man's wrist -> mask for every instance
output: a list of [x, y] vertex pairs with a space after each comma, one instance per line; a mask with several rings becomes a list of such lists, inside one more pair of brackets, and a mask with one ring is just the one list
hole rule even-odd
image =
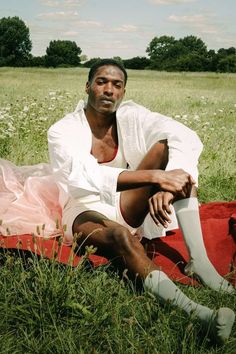
[[158, 185], [160, 182], [163, 172], [162, 170], [148, 170], [147, 172], [151, 173], [150, 174], [149, 181], [150, 179], [150, 184], [153, 185]]

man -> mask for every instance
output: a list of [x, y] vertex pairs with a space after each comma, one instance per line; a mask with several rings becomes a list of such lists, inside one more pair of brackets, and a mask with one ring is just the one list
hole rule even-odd
[[[197, 177], [197, 165], [202, 146], [196, 134], [188, 128], [170, 118], [154, 113], [130, 101], [122, 103], [127, 79], [127, 74], [123, 66], [114, 60], [105, 59], [96, 63], [90, 70], [86, 90], [88, 97], [87, 103], [80, 101], [74, 113], [68, 115], [51, 127], [48, 133], [50, 160], [60, 188], [60, 202], [63, 207], [63, 223], [67, 225], [65, 236], [65, 243], [72, 244], [74, 234], [80, 234], [78, 243], [82, 250], [88, 245], [96, 246], [98, 254], [106, 257], [120, 269], [127, 269], [130, 277], [138, 276], [143, 282], [145, 288], [153, 293], [162, 301], [170, 300], [174, 306], [180, 307], [188, 314], [194, 312], [199, 319], [209, 327], [215, 341], [222, 342], [229, 337], [235, 317], [233, 311], [227, 308], [221, 308], [215, 313], [210, 309], [195, 303], [185, 296], [165, 274], [148, 258], [140, 241], [141, 227], [144, 227], [145, 236], [153, 232], [153, 237], [163, 234], [168, 225], [177, 226], [171, 222], [175, 213], [180, 226], [190, 255], [190, 261], [185, 271], [197, 275], [203, 283], [217, 291], [221, 290], [230, 293], [235, 293], [234, 288], [216, 272], [207, 255], [202, 237], [196, 193]], [[153, 226], [148, 218], [148, 214], [152, 217]]]

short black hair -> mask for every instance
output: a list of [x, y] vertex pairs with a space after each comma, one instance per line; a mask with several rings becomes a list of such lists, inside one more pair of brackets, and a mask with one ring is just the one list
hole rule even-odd
[[123, 72], [125, 81], [124, 83], [126, 86], [128, 76], [127, 73], [127, 72], [123, 64], [120, 62], [114, 59], [107, 58], [105, 59], [98, 59], [91, 67], [88, 76], [88, 81], [91, 82], [93, 78], [99, 67], [107, 65], [112, 65], [117, 67]]

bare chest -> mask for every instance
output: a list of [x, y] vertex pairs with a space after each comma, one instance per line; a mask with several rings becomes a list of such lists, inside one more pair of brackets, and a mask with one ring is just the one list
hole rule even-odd
[[101, 138], [94, 135], [92, 135], [92, 143], [91, 154], [96, 158], [99, 163], [106, 162], [110, 161], [114, 159], [116, 155], [118, 147], [118, 139], [117, 134], [111, 134], [109, 133], [107, 134]]

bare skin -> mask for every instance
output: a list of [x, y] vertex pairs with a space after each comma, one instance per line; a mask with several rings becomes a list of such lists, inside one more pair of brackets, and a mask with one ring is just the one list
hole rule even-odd
[[[142, 160], [136, 171], [124, 171], [118, 176], [117, 191], [121, 191], [120, 203], [123, 216], [130, 226], [135, 227], [140, 226], [149, 211], [155, 222], [165, 225], [169, 219], [168, 213], [169, 203], [176, 198], [188, 197], [193, 189], [195, 182], [189, 174], [182, 170], [164, 171], [168, 160], [168, 147], [166, 141], [160, 141], [154, 145]], [[132, 235], [126, 227], [108, 219], [102, 214], [93, 211], [89, 211], [78, 215], [73, 224], [73, 232], [81, 235], [78, 242], [82, 249], [87, 245], [97, 246], [97, 254], [105, 256], [117, 265], [121, 270], [127, 268], [131, 276], [139, 275], [143, 280], [148, 273], [159, 268], [147, 257], [143, 247], [137, 238]], [[97, 70], [91, 82], [87, 82], [86, 89], [88, 96], [88, 102], [85, 113], [93, 135], [91, 152], [98, 162], [111, 160], [118, 145], [116, 122], [116, 111], [125, 94], [124, 73], [118, 68], [111, 65], [104, 65]]]

